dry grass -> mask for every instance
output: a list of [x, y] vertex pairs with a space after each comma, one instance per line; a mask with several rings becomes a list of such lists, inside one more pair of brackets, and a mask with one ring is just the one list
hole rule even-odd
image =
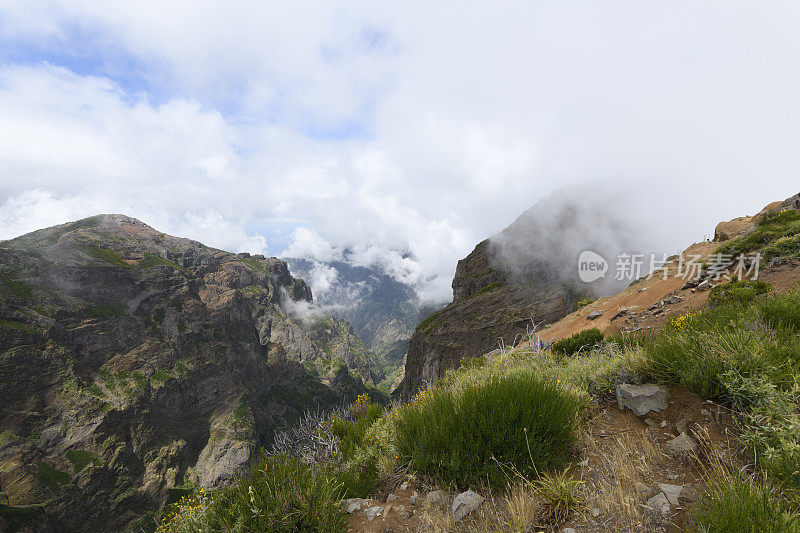
[[523, 481], [511, 485], [502, 495], [490, 496], [484, 504], [461, 522], [454, 522], [450, 508], [438, 508], [426, 503], [421, 510], [419, 532], [446, 533], [469, 532], [492, 533], [500, 531], [511, 533], [523, 533], [543, 530], [535, 525], [542, 519], [543, 507], [531, 484]]
[[[601, 526], [599, 530], [610, 531], [660, 531], [665, 526], [662, 517], [654, 515], [644, 504], [649, 497], [655, 494], [654, 480], [662, 479], [663, 465], [669, 461], [650, 431], [630, 431], [606, 438], [598, 438], [587, 433], [583, 440], [585, 456], [590, 457], [590, 464], [584, 471], [586, 487], [585, 492], [586, 500], [581, 519], [585, 524], [591, 518]], [[643, 491], [639, 484], [647, 485], [651, 489], [650, 493]], [[591, 516], [592, 509], [600, 509], [599, 517]]]

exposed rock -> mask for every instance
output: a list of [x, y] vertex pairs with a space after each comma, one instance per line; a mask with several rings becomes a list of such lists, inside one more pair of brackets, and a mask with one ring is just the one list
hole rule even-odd
[[345, 506], [347, 514], [352, 514], [356, 512], [361, 510], [364, 500], [357, 498], [350, 498], [345, 501]]
[[433, 506], [440, 507], [447, 507], [449, 496], [443, 491], [439, 490], [435, 490], [427, 494], [426, 498]]
[[[598, 237], [607, 232], [627, 241], [631, 235], [619, 231], [621, 222], [597, 207], [601, 194], [586, 197], [585, 191], [561, 191], [543, 200], [523, 214], [508, 228], [477, 245], [467, 257], [458, 262], [453, 282], [453, 302], [420, 323], [410, 341], [406, 361], [403, 399], [410, 399], [423, 387], [459, 367], [462, 358], [479, 356], [497, 348], [501, 338], [507, 346], [529, 333], [533, 321], [539, 326], [554, 322], [576, 309], [580, 299], [596, 297], [603, 285], [619, 283], [610, 275], [593, 283], [582, 282], [574, 265], [582, 251], [592, 250], [602, 256], [613, 257], [619, 250], [608, 250], [610, 240]], [[582, 231], [581, 222], [591, 219], [594, 232]], [[630, 242], [615, 242], [627, 249], [636, 249], [637, 245]]]
[[661, 411], [667, 408], [669, 393], [664, 387], [653, 384], [643, 385], [621, 384], [617, 386], [616, 395], [618, 403], [620, 409], [629, 408], [638, 416], [642, 416], [652, 411]]
[[683, 485], [675, 485], [658, 483], [658, 487], [666, 497], [670, 504], [675, 506], [679, 506], [679, 498], [684, 489]]
[[415, 506], [420, 504], [424, 501], [419, 495], [417, 491], [415, 490], [410, 497], [410, 503]]
[[478, 508], [483, 503], [484, 498], [478, 494], [470, 490], [459, 494], [455, 498], [452, 504], [452, 512], [455, 520], [459, 521], [467, 515]]
[[670, 504], [666, 496], [663, 492], [659, 492], [659, 493], [651, 498], [647, 502], [647, 507], [658, 513], [665, 516], [669, 514], [670, 510]]
[[391, 503], [397, 500], [398, 498], [399, 497], [391, 493], [387, 495], [385, 502], [387, 503]]
[[374, 506], [364, 510], [364, 514], [368, 521], [372, 521], [377, 517], [382, 515], [384, 511], [384, 508], [380, 506]]
[[637, 482], [635, 486], [636, 490], [638, 494], [645, 498], [650, 498], [653, 492], [653, 489], [647, 485], [641, 482]]
[[598, 310], [592, 312], [587, 315], [587, 319], [590, 320], [594, 320], [602, 316], [603, 315], [603, 311]]
[[676, 295], [673, 295], [666, 299], [665, 298], [665, 303], [669, 305], [674, 305], [683, 301], [684, 301], [684, 298]]
[[569, 527], [562, 529], [562, 533], [577, 533], [575, 529], [570, 527]]
[[684, 432], [677, 437], [667, 441], [666, 446], [670, 452], [676, 455], [687, 455], [693, 453], [696, 448], [696, 444], [688, 434]]
[[679, 421], [676, 425], [676, 429], [679, 434], [688, 432], [693, 421], [692, 419], [684, 418]]
[[[255, 448], [269, 447], [278, 428], [310, 407], [339, 405], [369, 390], [344, 367], [333, 369], [309, 326], [290, 312], [296, 304], [306, 305], [313, 299], [306, 283], [292, 277], [284, 261], [259, 255], [235, 254], [209, 248], [196, 241], [168, 236], [134, 219], [120, 215], [101, 215], [37, 231], [0, 244], [0, 431], [21, 436], [0, 446], [0, 469], [6, 469], [9, 458], [25, 459], [0, 481], [11, 506], [43, 504], [47, 522], [59, 523], [59, 530], [116, 531], [147, 514], [157, 514], [171, 489], [187, 480], [213, 490], [245, 470]], [[43, 462], [73, 476], [68, 490], [53, 490], [36, 477], [35, 462]], [[71, 475], [66, 450], [81, 450], [96, 458], [87, 467]]]

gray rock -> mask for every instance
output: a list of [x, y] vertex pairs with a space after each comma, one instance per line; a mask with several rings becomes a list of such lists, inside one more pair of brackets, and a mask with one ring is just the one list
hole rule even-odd
[[646, 498], [650, 497], [653, 491], [649, 486], [641, 482], [637, 482], [635, 486], [637, 493]]
[[693, 453], [696, 448], [696, 444], [687, 433], [683, 432], [677, 437], [668, 441], [666, 444], [667, 449], [672, 453], [676, 455], [687, 455]]
[[651, 498], [647, 502], [647, 506], [656, 512], [666, 515], [670, 513], [670, 505], [668, 500], [664, 493], [661, 492]]
[[408, 486], [408, 484], [407, 482], [404, 482], [399, 486], [399, 490], [403, 490], [403, 491], [407, 490]]
[[398, 499], [398, 496], [395, 495], [390, 493], [390, 494], [387, 495], [385, 502], [387, 503], [391, 503]]
[[368, 504], [368, 500], [363, 499], [359, 498], [349, 498], [342, 501], [341, 506], [350, 514], [360, 510], [364, 504]]
[[591, 511], [592, 517], [595, 518], [599, 517], [600, 513], [600, 509], [598, 508], [593, 508]]
[[685, 419], [681, 419], [676, 425], [676, 428], [679, 434], [688, 432], [690, 424], [692, 424], [693, 420], [687, 418], [683, 418]]
[[364, 511], [364, 514], [369, 521], [371, 521], [382, 514], [384, 510], [384, 508], [380, 506], [375, 506], [369, 508]]
[[439, 490], [429, 492], [426, 498], [431, 504], [437, 507], [446, 507], [448, 502], [448, 496], [446, 492]]
[[575, 529], [570, 527], [566, 527], [568, 528], [563, 529], [562, 533], [577, 533]]
[[681, 485], [675, 485], [658, 483], [658, 487], [664, 494], [671, 505], [678, 506], [679, 504], [679, 497], [685, 488]]
[[666, 409], [669, 395], [666, 388], [652, 384], [644, 385], [620, 384], [617, 388], [616, 395], [618, 403], [620, 409], [629, 408], [638, 416], [642, 416], [652, 411], [660, 411]]
[[414, 491], [410, 498], [410, 501], [412, 505], [418, 505], [423, 502], [423, 500], [419, 495], [417, 491]]
[[674, 295], [669, 297], [669, 298], [665, 300], [665, 303], [670, 305], [674, 305], [683, 301], [684, 301], [684, 298], [676, 295]]
[[467, 515], [477, 509], [483, 502], [484, 498], [478, 494], [470, 490], [469, 490], [456, 496], [452, 505], [452, 512], [455, 520], [459, 521]]
[[603, 315], [603, 312], [598, 310], [599, 311], [594, 311], [588, 314], [587, 317], [588, 320], [594, 320], [598, 318]]

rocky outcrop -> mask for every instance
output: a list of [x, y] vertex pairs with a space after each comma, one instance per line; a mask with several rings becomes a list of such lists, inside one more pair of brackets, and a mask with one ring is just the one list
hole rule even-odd
[[285, 258], [295, 276], [309, 281], [312, 285], [317, 281], [325, 290], [315, 294], [317, 303], [351, 324], [354, 332], [360, 338], [375, 364], [374, 373], [381, 376], [382, 384], [391, 390], [397, 386], [402, 379], [404, 362], [409, 339], [419, 321], [420, 303], [412, 286], [396, 280], [379, 266], [364, 267], [347, 262], [348, 252], [344, 252], [344, 260], [325, 262], [309, 259]]
[[503, 346], [510, 347], [533, 331], [534, 324], [538, 327], [558, 320], [575, 309], [580, 299], [620, 289], [611, 275], [592, 284], [581, 282], [578, 276], [578, 258], [582, 251], [591, 250], [611, 258], [621, 251], [637, 251], [633, 232], [604, 207], [601, 198], [589, 198], [574, 191], [567, 191], [550, 197], [527, 211], [502, 232], [478, 244], [467, 257], [458, 262], [453, 283], [453, 302], [421, 322], [411, 339], [406, 360], [403, 397], [407, 399], [427, 383], [435, 381], [449, 370], [457, 368], [462, 358], [479, 356]]
[[[102, 215], [32, 233], [0, 244], [0, 426], [0, 491], [11, 506], [44, 505], [38, 518], [42, 530], [56, 522], [60, 531], [116, 531], [129, 524], [150, 525], [167, 497], [189, 482], [213, 490], [245, 469], [255, 449], [270, 445], [275, 431], [299, 417], [305, 409], [353, 400], [367, 390], [361, 378], [353, 378], [346, 365], [349, 359], [356, 374], [368, 373], [370, 361], [350, 359], [342, 349], [344, 365], [325, 365], [323, 342], [292, 312], [298, 305], [311, 303], [312, 293], [304, 282], [291, 276], [285, 262], [257, 255], [227, 253], [190, 240], [167, 236], [134, 219], [120, 215]], [[336, 344], [335, 335], [324, 342]]]

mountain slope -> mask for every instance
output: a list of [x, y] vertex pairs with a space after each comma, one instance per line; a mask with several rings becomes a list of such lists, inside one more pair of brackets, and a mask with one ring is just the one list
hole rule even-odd
[[[165, 235], [134, 219], [120, 215], [101, 215], [0, 242], [0, 455], [0, 488], [10, 506], [44, 504], [41, 528], [50, 520], [61, 530], [112, 531], [156, 513], [169, 494], [186, 482], [213, 489], [244, 469], [255, 449], [269, 444], [275, 431], [298, 417], [306, 409], [349, 401], [367, 390], [361, 379], [354, 379], [344, 365], [334, 365], [326, 372], [313, 371], [325, 357], [323, 344], [335, 342], [335, 335], [322, 338], [286, 311], [291, 305], [312, 301], [309, 286], [291, 276], [285, 262], [272, 258], [222, 252], [196, 242]], [[371, 361], [343, 355], [360, 375], [370, 375]]]
[[305, 280], [313, 287], [324, 287], [325, 290], [315, 290], [315, 300], [322, 308], [352, 324], [354, 332], [362, 339], [367, 350], [374, 354], [375, 363], [380, 369], [385, 386], [391, 390], [402, 380], [404, 362], [409, 340], [420, 318], [420, 305], [413, 287], [396, 280], [377, 267], [367, 267], [355, 265], [342, 261], [323, 262], [307, 259], [285, 258], [294, 276]]
[[579, 280], [577, 269], [579, 254], [589, 249], [611, 258], [620, 252], [641, 249], [640, 237], [618, 218], [601, 195], [592, 196], [573, 189], [564, 189], [537, 203], [503, 231], [478, 244], [468, 256], [458, 262], [453, 283], [453, 302], [421, 322], [411, 339], [406, 363], [403, 397], [407, 399], [428, 382], [435, 381], [447, 371], [458, 367], [462, 358], [479, 356], [503, 346], [512, 346], [527, 335], [534, 323], [538, 326], [554, 322], [575, 309], [579, 300], [618, 290], [621, 286], [612, 279], [601, 280], [591, 285]]

